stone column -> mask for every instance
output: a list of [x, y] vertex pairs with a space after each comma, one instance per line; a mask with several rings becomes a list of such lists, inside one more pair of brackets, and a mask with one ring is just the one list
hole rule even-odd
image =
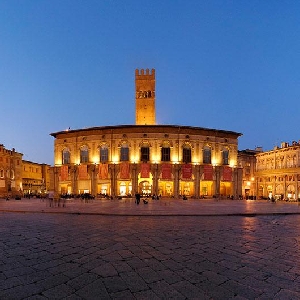
[[78, 193], [77, 184], [76, 175], [77, 177], [77, 166], [75, 165], [71, 167], [71, 182], [72, 190], [72, 194], [76, 194]]
[[237, 176], [236, 186], [236, 190], [235, 190], [236, 192], [234, 196], [235, 196], [235, 199], [239, 199], [239, 196], [242, 195], [243, 178], [243, 169], [241, 168], [236, 168]]
[[284, 199], [287, 199], [287, 184], [286, 179], [287, 175], [285, 175], [284, 178], [284, 184], [283, 182], [284, 186]]
[[111, 195], [114, 199], [116, 196], [116, 166], [115, 164], [111, 164], [109, 165], [111, 180]]
[[242, 195], [242, 168], [234, 168], [233, 171], [233, 193], [234, 199], [239, 199], [239, 196]]
[[254, 195], [256, 200], [258, 200], [258, 194], [259, 184], [258, 179], [259, 178], [255, 177], [254, 184]]
[[174, 197], [177, 198], [179, 197], [179, 176], [180, 168], [178, 164], [175, 164], [174, 167]]
[[294, 174], [294, 178], [295, 190], [295, 199], [297, 202], [298, 198], [298, 174]]
[[272, 196], [274, 199], [276, 192], [276, 180], [274, 175], [272, 178]]
[[131, 170], [132, 186], [132, 195], [134, 196], [138, 191], [138, 180], [137, 165], [138, 164], [135, 163], [131, 164]]
[[195, 171], [194, 175], [195, 179], [194, 182], [195, 180], [194, 186], [195, 192], [194, 194], [195, 198], [199, 198], [200, 196], [200, 166], [198, 165], [196, 165], [194, 171], [195, 169], [194, 173]]
[[57, 198], [58, 198], [60, 192], [59, 189], [59, 177], [60, 167], [54, 167], [54, 197]]
[[158, 164], [156, 163], [154, 164], [153, 164], [151, 169], [152, 169], [153, 182], [152, 191], [153, 194], [158, 195]]
[[220, 185], [221, 173], [220, 175], [221, 170], [219, 166], [215, 166], [214, 168], [214, 172], [213, 187], [213, 194], [218, 198], [220, 195]]
[[97, 187], [96, 189], [97, 181], [97, 166], [95, 165], [90, 165], [89, 167], [90, 171], [89, 174], [90, 172], [91, 184], [91, 194], [94, 196], [98, 195], [97, 194]]

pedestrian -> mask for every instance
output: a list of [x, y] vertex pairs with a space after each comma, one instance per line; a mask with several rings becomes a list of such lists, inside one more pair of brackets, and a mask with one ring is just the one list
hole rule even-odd
[[135, 194], [136, 200], [137, 205], [139, 205], [141, 196], [139, 195], [141, 194], [137, 193]]
[[49, 202], [49, 206], [52, 207], [53, 206], [54, 196], [54, 191], [50, 191], [48, 195]]

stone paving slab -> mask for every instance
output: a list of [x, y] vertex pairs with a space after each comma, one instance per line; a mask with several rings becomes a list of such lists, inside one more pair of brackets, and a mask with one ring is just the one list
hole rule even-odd
[[77, 199], [67, 200], [66, 203], [61, 202], [51, 206], [47, 200], [33, 199], [24, 199], [16, 200], [12, 199], [8, 201], [4, 199], [0, 199], [0, 211], [23, 212], [56, 213], [85, 214], [120, 215], [134, 216], [137, 215], [166, 215], [199, 216], [204, 215], [208, 216], [213, 215], [236, 215], [291, 214], [300, 214], [300, 202], [278, 202], [274, 203], [266, 200], [227, 200], [205, 199], [191, 199], [187, 200], [177, 199], [171, 199], [149, 200], [148, 204], [141, 203], [136, 205], [134, 199], [108, 200], [107, 199], [95, 200], [91, 200], [87, 202]]
[[234, 200], [225, 200], [217, 201], [213, 199], [197, 200], [164, 199], [137, 206], [132, 199], [95, 201], [87, 203], [79, 201], [68, 202], [65, 207], [49, 207], [49, 203], [38, 199], [27, 199], [7, 201], [0, 199], [0, 299], [182, 299], [300, 299], [300, 216], [298, 203]]
[[300, 299], [300, 215], [286, 214], [281, 215], [231, 216], [128, 216], [96, 215], [0, 212], [0, 299], [183, 299]]

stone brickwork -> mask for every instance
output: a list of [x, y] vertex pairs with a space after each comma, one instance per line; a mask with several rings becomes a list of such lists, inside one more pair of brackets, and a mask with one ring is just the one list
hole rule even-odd
[[16, 152], [14, 148], [11, 150], [6, 149], [2, 143], [0, 146], [0, 197], [5, 197], [9, 196], [10, 197], [20, 193], [22, 186], [22, 156], [23, 154]]
[[156, 125], [155, 100], [155, 71], [153, 68], [150, 73], [149, 69], [143, 70], [136, 70], [135, 75], [135, 81], [136, 103], [136, 125]]

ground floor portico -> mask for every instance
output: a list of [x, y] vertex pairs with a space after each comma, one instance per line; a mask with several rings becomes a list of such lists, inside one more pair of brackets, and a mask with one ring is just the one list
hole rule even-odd
[[[52, 168], [53, 188], [57, 194], [81, 194], [88, 193], [94, 196], [101, 195], [105, 195], [115, 197], [133, 195], [137, 193], [148, 196], [152, 195], [156, 195], [164, 197], [179, 197], [184, 195], [189, 197], [200, 198], [204, 196], [211, 197], [224, 196], [238, 198], [241, 193], [242, 174], [240, 168], [232, 168], [221, 166], [211, 166], [211, 168], [202, 165], [182, 164], [170, 164], [167, 166], [160, 164], [141, 163], [139, 164], [121, 163], [123, 164], [101, 164], [97, 165], [93, 164], [61, 166], [57, 166]], [[169, 172], [163, 170], [168, 168]]]
[[296, 200], [300, 199], [300, 174], [298, 168], [290, 169], [274, 170], [273, 172], [261, 171], [256, 173], [256, 186], [258, 199], [266, 198], [280, 200], [296, 201]]

